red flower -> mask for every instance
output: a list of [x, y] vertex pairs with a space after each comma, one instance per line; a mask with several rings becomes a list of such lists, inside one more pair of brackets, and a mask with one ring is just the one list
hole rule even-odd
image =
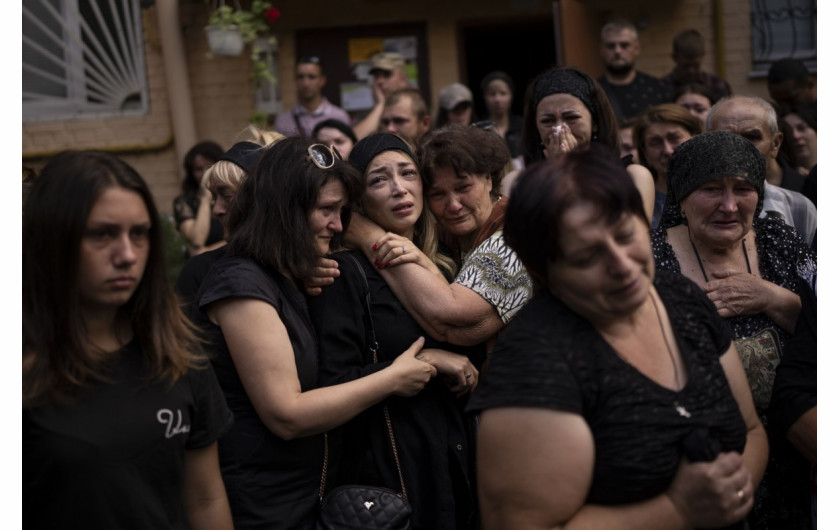
[[272, 6], [267, 8], [264, 14], [265, 19], [270, 23], [274, 23], [280, 16], [280, 12], [278, 8]]

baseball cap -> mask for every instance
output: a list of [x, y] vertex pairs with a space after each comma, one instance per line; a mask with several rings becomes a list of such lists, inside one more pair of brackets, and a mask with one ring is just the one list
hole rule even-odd
[[452, 110], [459, 104], [465, 102], [473, 103], [473, 96], [469, 88], [459, 83], [453, 83], [442, 88], [439, 93], [439, 103], [441, 107], [448, 111]]
[[395, 68], [404, 66], [406, 61], [403, 55], [395, 52], [383, 52], [374, 56], [371, 60], [370, 72], [377, 70], [393, 71]]

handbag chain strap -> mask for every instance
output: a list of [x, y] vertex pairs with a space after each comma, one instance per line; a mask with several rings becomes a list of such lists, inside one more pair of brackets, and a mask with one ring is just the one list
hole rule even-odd
[[[370, 344], [369, 348], [372, 354], [373, 364], [378, 364], [378, 353], [379, 345], [376, 340], [371, 309], [370, 308], [370, 291], [364, 271], [355, 256], [351, 254], [349, 256], [355, 264], [365, 285], [365, 299], [366, 311], [369, 323], [370, 337]], [[391, 446], [393, 453], [399, 478], [401, 489], [399, 496], [408, 501], [407, 492], [396, 446], [395, 438], [389, 412], [387, 405], [383, 405], [383, 410]], [[319, 492], [319, 498], [323, 500], [325, 490], [328, 464], [328, 440], [327, 433], [324, 433], [324, 457]]]

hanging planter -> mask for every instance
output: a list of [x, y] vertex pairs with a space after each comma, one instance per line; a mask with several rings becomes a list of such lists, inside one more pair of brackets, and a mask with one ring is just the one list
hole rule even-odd
[[205, 29], [211, 54], [215, 56], [238, 56], [243, 52], [245, 45], [251, 45], [252, 76], [254, 83], [258, 85], [262, 79], [276, 82], [266, 62], [266, 54], [261, 52], [266, 45], [275, 46], [277, 41], [270, 34], [270, 25], [277, 21], [280, 14], [279, 10], [271, 4], [271, 0], [251, 0], [249, 9], [243, 10], [238, 0], [233, 0], [231, 6], [224, 0], [213, 0], [213, 7]]
[[244, 40], [241, 32], [237, 25], [230, 25], [226, 28], [221, 28], [217, 26], [206, 26], [205, 30], [210, 51], [215, 56], [240, 56], [244, 49]]

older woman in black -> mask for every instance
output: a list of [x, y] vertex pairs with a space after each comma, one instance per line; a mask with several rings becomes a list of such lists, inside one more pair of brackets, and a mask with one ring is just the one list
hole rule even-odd
[[637, 189], [616, 158], [593, 144], [588, 150], [571, 152], [564, 160], [539, 163], [526, 170], [511, 197], [504, 229], [505, 236], [527, 267], [538, 289], [533, 299], [502, 334], [468, 408], [482, 412], [478, 440], [478, 487], [484, 528], [580, 528], [663, 529], [726, 526], [744, 518], [752, 507], [754, 487], [761, 479], [766, 459], [766, 438], [754, 410], [744, 374], [726, 326], [699, 289], [680, 275], [655, 273], [646, 217]]
[[[759, 418], [766, 424], [775, 371], [793, 331], [801, 309], [801, 284], [812, 284], [816, 275], [816, 257], [796, 231], [775, 217], [759, 218], [765, 191], [765, 160], [749, 140], [729, 132], [715, 131], [699, 135], [678, 146], [668, 163], [668, 195], [660, 227], [651, 233], [657, 270], [681, 273], [703, 290], [733, 331], [736, 345], [747, 375]], [[750, 520], [751, 528], [797, 527], [808, 520], [809, 490], [808, 467], [804, 462], [797, 466], [798, 454], [777, 452], [785, 445], [777, 445], [771, 435], [771, 451], [766, 476], [758, 491], [755, 509]]]

